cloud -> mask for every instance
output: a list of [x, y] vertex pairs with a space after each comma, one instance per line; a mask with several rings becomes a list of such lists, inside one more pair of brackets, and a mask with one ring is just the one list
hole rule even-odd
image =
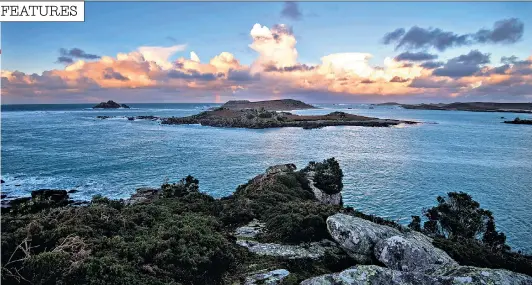
[[60, 52], [61, 56], [70, 57], [80, 59], [98, 59], [101, 57], [100, 56], [93, 54], [89, 54], [78, 48], [73, 48], [69, 50], [62, 48], [61, 47]]
[[408, 51], [402, 53], [395, 57], [395, 60], [400, 61], [420, 61], [433, 60], [438, 58], [438, 56], [434, 54], [432, 54], [425, 52], [408, 52]]
[[287, 18], [294, 20], [300, 20], [302, 16], [302, 14], [300, 10], [297, 2], [288, 2], [288, 1], [284, 3], [283, 9], [281, 12], [281, 16]]
[[522, 38], [524, 30], [524, 24], [519, 20], [515, 18], [511, 18], [495, 22], [492, 29], [482, 29], [473, 35], [474, 40], [479, 43], [503, 43], [510, 44], [514, 43], [518, 41]]
[[495, 22], [492, 29], [481, 29], [474, 33], [463, 34], [459, 34], [452, 32], [443, 30], [439, 28], [425, 28], [414, 26], [407, 31], [403, 28], [399, 28], [389, 33], [385, 34], [382, 40], [383, 44], [395, 44], [395, 50], [401, 49], [410, 50], [435, 48], [439, 51], [444, 51], [449, 48], [455, 47], [466, 46], [474, 44], [513, 44], [521, 39], [524, 31], [524, 24], [518, 19], [512, 18]]
[[390, 81], [391, 82], [402, 83], [410, 81], [408, 79], [404, 79], [398, 76], [394, 76]]
[[311, 66], [304, 64], [296, 64], [298, 65], [291, 66], [287, 66], [280, 68], [278, 68], [273, 65], [266, 66], [264, 69], [264, 72], [284, 72], [303, 71], [310, 71], [316, 68], [316, 66]]
[[[2, 100], [9, 103], [22, 102], [55, 102], [68, 98], [76, 98], [81, 101], [106, 99], [106, 94], [114, 94], [112, 98], [135, 98], [130, 100], [147, 102], [160, 100], [189, 101], [220, 101], [238, 98], [247, 99], [265, 99], [297, 96], [321, 101], [394, 100], [398, 98], [453, 99], [478, 96], [484, 99], [490, 96], [513, 96], [512, 100], [530, 98], [532, 91], [526, 88], [532, 85], [532, 58], [520, 59], [514, 56], [503, 57], [497, 67], [491, 64], [490, 54], [474, 50], [443, 62], [435, 61], [436, 56], [426, 51], [404, 52], [394, 57], [386, 57], [383, 62], [372, 64], [372, 53], [357, 51], [329, 54], [312, 63], [300, 61], [296, 47], [297, 43], [292, 27], [284, 25], [264, 26], [257, 24], [250, 29], [251, 42], [249, 46], [257, 55], [250, 65], [242, 64], [231, 52], [223, 52], [201, 63], [200, 56], [194, 51], [174, 59], [177, 53], [186, 49], [185, 44], [166, 47], [140, 47], [136, 50], [111, 56], [102, 56], [97, 59], [83, 59], [66, 56], [64, 68], [46, 71], [41, 74], [28, 74], [17, 71], [2, 71]], [[396, 33], [396, 37], [404, 38], [405, 33]], [[65, 51], [76, 56], [84, 53]]]
[[111, 68], [106, 68], [103, 74], [104, 79], [113, 80], [127, 81], [130, 79], [115, 71]]
[[426, 69], [434, 69], [440, 67], [444, 65], [444, 63], [440, 61], [427, 61], [429, 62], [425, 62], [421, 64], [420, 65], [420, 66]]
[[477, 50], [472, 50], [467, 54], [456, 57], [451, 59], [440, 68], [435, 69], [432, 74], [438, 76], [444, 76], [458, 78], [456, 77], [461, 77], [470, 76], [480, 71], [482, 65], [490, 63], [490, 54], [484, 54]]

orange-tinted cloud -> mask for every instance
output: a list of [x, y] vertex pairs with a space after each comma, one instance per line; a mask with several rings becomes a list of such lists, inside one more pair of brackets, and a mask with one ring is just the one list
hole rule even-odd
[[2, 100], [16, 102], [18, 97], [30, 98], [74, 94], [88, 98], [94, 97], [95, 92], [114, 90], [125, 92], [129, 90], [157, 90], [180, 96], [192, 96], [209, 93], [217, 100], [243, 96], [259, 95], [280, 97], [293, 94], [320, 94], [324, 96], [338, 94], [344, 96], [393, 96], [454, 97], [493, 94], [515, 98], [530, 98], [532, 82], [532, 56], [527, 60], [519, 60], [514, 57], [505, 58], [501, 66], [490, 66], [489, 55], [476, 51], [452, 59], [442, 64], [428, 64], [436, 57], [423, 54], [407, 54], [398, 58], [391, 56], [385, 59], [381, 66], [373, 66], [369, 62], [372, 57], [371, 53], [353, 52], [332, 54], [322, 57], [317, 65], [299, 62], [296, 39], [290, 27], [283, 25], [277, 25], [270, 28], [256, 23], [250, 31], [252, 43], [248, 46], [258, 54], [251, 66], [243, 65], [232, 53], [224, 52], [203, 63], [200, 56], [191, 50], [189, 58], [180, 58], [172, 62], [168, 59], [175, 53], [186, 49], [185, 44], [168, 47], [141, 47], [136, 51], [109, 56], [94, 57], [73, 61], [62, 69], [46, 71], [39, 75], [13, 71], [2, 71]]

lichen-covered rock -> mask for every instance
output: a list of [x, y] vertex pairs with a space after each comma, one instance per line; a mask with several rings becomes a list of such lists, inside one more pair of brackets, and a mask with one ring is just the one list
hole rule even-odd
[[396, 235], [380, 241], [376, 244], [374, 252], [376, 258], [389, 268], [404, 271], [422, 271], [432, 268], [436, 268], [444, 266], [457, 266], [458, 264], [444, 251], [433, 246], [430, 238], [418, 232], [410, 232], [403, 235]]
[[532, 277], [526, 275], [499, 269], [491, 269], [460, 266], [453, 269], [429, 274], [421, 272], [409, 272], [394, 270], [373, 265], [360, 265], [348, 269], [338, 273], [323, 275], [308, 279], [302, 282], [301, 285], [356, 285], [360, 284], [369, 285], [431, 285], [464, 284], [476, 285], [493, 284], [497, 284], [528, 285], [532, 284]]
[[334, 240], [353, 258], [360, 263], [369, 263], [373, 258], [374, 246], [380, 241], [396, 235], [401, 235], [401, 233], [396, 229], [387, 226], [379, 225], [363, 219], [343, 214], [336, 214], [327, 218], [327, 225], [329, 232]]
[[256, 272], [247, 277], [244, 284], [247, 285], [265, 284], [272, 285], [280, 284], [284, 278], [286, 278], [290, 273], [288, 270], [284, 269], [276, 269], [278, 270], [274, 270], [265, 272]]
[[260, 255], [273, 256], [288, 259], [298, 259], [303, 258], [318, 259], [322, 257], [327, 250], [336, 250], [336, 246], [333, 242], [325, 240], [320, 242], [314, 242], [302, 245], [293, 245], [270, 243], [261, 243], [256, 241], [239, 239], [236, 243], [247, 248], [251, 252]]
[[239, 239], [251, 239], [255, 238], [258, 234], [262, 232], [265, 226], [265, 224], [260, 222], [257, 220], [253, 220], [253, 221], [244, 226], [240, 227], [238, 227], [235, 231], [235, 236]]
[[266, 175], [271, 175], [280, 173], [285, 172], [292, 172], [296, 170], [296, 166], [293, 164], [280, 164], [282, 165], [278, 165], [272, 166], [267, 168], [266, 173]]

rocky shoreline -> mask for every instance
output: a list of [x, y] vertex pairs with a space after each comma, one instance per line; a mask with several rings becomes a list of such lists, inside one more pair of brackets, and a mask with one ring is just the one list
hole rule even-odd
[[[312, 129], [321, 128], [329, 126], [353, 126], [376, 127], [386, 127], [395, 126], [401, 124], [416, 124], [419, 122], [388, 119], [384, 119], [355, 115], [342, 112], [335, 112], [325, 115], [298, 115], [287, 112], [282, 112], [270, 111], [263, 109], [239, 109], [237, 110], [221, 107], [209, 111], [205, 111], [198, 114], [186, 117], [176, 117], [164, 118], [152, 116], [148, 116], [126, 117], [130, 120], [139, 120], [143, 119], [155, 121], [159, 121], [165, 125], [199, 124], [205, 126], [228, 128], [237, 128], [260, 129], [290, 127], [297, 127], [305, 129]], [[105, 119], [110, 118], [110, 116], [99, 116], [96, 118]]]
[[[97, 195], [89, 203], [77, 204], [70, 200], [67, 191], [45, 189], [33, 192], [32, 197], [20, 198], [2, 210], [2, 281], [10, 284], [25, 280], [31, 283], [52, 284], [306, 284], [532, 284], [532, 257], [511, 252], [493, 225], [488, 224], [483, 239], [451, 239], [431, 230], [434, 223], [444, 223], [434, 216], [421, 227], [417, 218], [407, 227], [342, 206], [342, 171], [337, 161], [332, 158], [321, 162], [312, 162], [299, 171], [293, 163], [273, 166], [237, 188], [234, 194], [218, 200], [199, 192], [199, 181], [190, 175], [173, 184], [166, 183], [158, 188], [140, 188], [127, 200], [113, 200]], [[467, 204], [477, 208], [463, 210], [472, 215], [487, 214], [474, 201]], [[449, 199], [469, 199], [465, 193], [449, 193]], [[439, 203], [446, 203], [444, 198], [438, 198]]]

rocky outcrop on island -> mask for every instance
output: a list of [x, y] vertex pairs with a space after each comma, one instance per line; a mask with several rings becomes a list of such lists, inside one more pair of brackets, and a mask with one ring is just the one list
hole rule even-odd
[[[299, 171], [294, 164], [276, 165], [239, 186], [232, 195], [218, 199], [201, 192], [199, 180], [190, 175], [174, 183], [165, 183], [159, 187], [140, 187], [129, 199], [114, 200], [98, 195], [85, 204], [74, 206], [65, 190], [42, 189], [2, 212], [2, 283], [17, 284], [22, 280], [29, 284], [271, 284], [417, 284], [532, 284], [532, 257], [509, 251], [508, 247], [494, 247], [493, 239], [501, 241], [501, 233], [496, 232], [494, 224], [487, 224], [482, 241], [475, 238], [461, 239], [432, 236], [427, 229], [440, 227], [437, 216], [426, 222], [423, 229], [414, 222], [407, 228], [389, 220], [366, 214], [341, 205], [342, 181], [343, 173], [337, 160], [333, 158], [318, 162], [311, 162]], [[474, 208], [478, 203], [466, 199], [476, 212], [468, 208], [464, 215], [452, 215], [450, 223], [461, 229], [469, 229], [474, 218], [476, 213], [486, 214], [486, 210]], [[452, 210], [438, 197], [438, 215], [446, 215], [445, 210]]]
[[125, 104], [120, 104], [115, 102], [111, 100], [110, 100], [106, 102], [102, 102], [91, 108], [96, 109], [110, 109], [127, 108], [131, 108]]
[[521, 119], [518, 117], [513, 120], [511, 121], [504, 121], [504, 123], [509, 124], [519, 124], [532, 125], [532, 120], [525, 119]]
[[320, 128], [328, 126], [354, 126], [377, 127], [388, 127], [403, 124], [415, 124], [418, 122], [387, 119], [381, 119], [350, 114], [342, 112], [335, 112], [325, 115], [298, 115], [286, 112], [281, 112], [269, 111], [262, 109], [245, 109], [237, 110], [220, 107], [216, 109], [187, 117], [178, 118], [174, 117], [170, 118], [163, 118], [161, 123], [170, 125], [189, 124], [198, 124], [206, 126], [218, 127], [260, 129], [269, 128], [292, 127], [300, 127], [306, 129], [311, 129]]
[[310, 105], [298, 100], [288, 99], [284, 99], [280, 100], [276, 100], [260, 101], [253, 102], [246, 100], [233, 100], [227, 102], [220, 107], [234, 110], [249, 109], [264, 109], [270, 111], [286, 111], [306, 109], [316, 109], [316, 107]]
[[418, 105], [401, 104], [400, 106], [406, 109], [436, 110], [464, 111], [483, 112], [502, 112], [525, 113], [532, 113], [532, 103], [506, 103], [484, 102], [455, 102], [457, 103], [443, 104], [416, 104]]

